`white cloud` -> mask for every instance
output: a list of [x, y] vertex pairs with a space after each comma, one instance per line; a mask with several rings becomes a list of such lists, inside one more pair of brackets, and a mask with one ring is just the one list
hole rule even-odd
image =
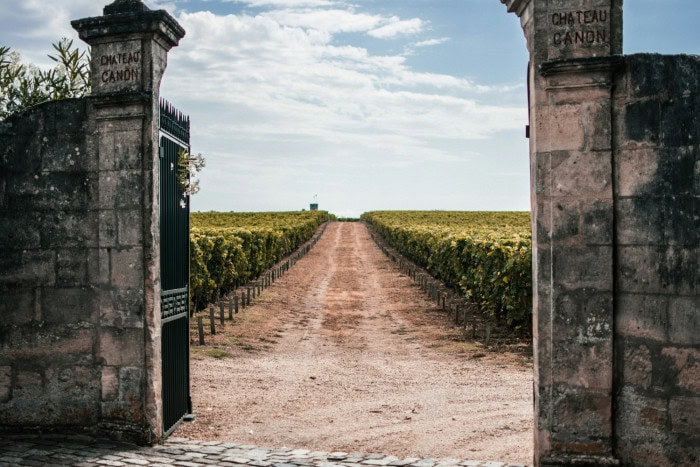
[[[166, 94], [194, 109], [195, 132], [202, 131], [201, 139], [216, 153], [225, 153], [226, 148], [235, 148], [236, 158], [255, 158], [261, 151], [268, 151], [273, 165], [299, 158], [308, 162], [317, 151], [329, 155], [340, 155], [350, 147], [356, 147], [358, 153], [381, 154], [384, 165], [405, 165], [421, 160], [454, 160], [458, 154], [434, 146], [438, 140], [479, 140], [505, 129], [520, 128], [527, 113], [522, 109], [480, 104], [477, 97], [495, 89], [477, 85], [465, 79], [443, 74], [415, 72], [408, 67], [402, 55], [377, 56], [362, 47], [333, 45], [333, 35], [328, 31], [303, 27], [318, 20], [299, 21], [299, 26], [283, 24], [270, 14], [217, 16], [208, 12], [182, 13], [178, 18], [188, 32], [180, 47], [172, 51], [164, 89]], [[353, 158], [352, 165], [363, 164], [362, 158]]]
[[76, 45], [84, 46], [70, 25], [71, 20], [101, 14], [103, 5], [97, 4], [92, 0], [77, 0], [69, 2], [48, 2], [41, 0], [3, 0], [0, 18], [0, 30], [3, 31], [2, 45], [9, 46], [21, 53], [25, 60], [41, 66], [53, 66], [53, 62], [48, 59], [47, 54], [53, 52], [51, 44], [64, 37], [72, 39]]
[[356, 13], [349, 10], [330, 9], [306, 10], [286, 10], [275, 10], [264, 14], [264, 16], [270, 17], [277, 21], [281, 24], [287, 26], [318, 29], [324, 31], [332, 33], [345, 32], [362, 32], [371, 30], [375, 28], [384, 21], [380, 16], [367, 14]]
[[393, 17], [388, 24], [369, 31], [368, 34], [373, 37], [382, 39], [393, 38], [400, 35], [416, 34], [422, 31], [425, 23], [419, 18], [415, 18], [408, 20], [401, 20], [397, 17]]
[[227, 1], [246, 4], [253, 7], [280, 7], [285, 8], [296, 7], [294, 8], [303, 7], [321, 7], [332, 6], [342, 3], [334, 0], [227, 0]]
[[412, 45], [415, 47], [425, 47], [439, 45], [449, 41], [450, 39], [447, 37], [443, 37], [441, 38], [431, 39], [418, 42]]

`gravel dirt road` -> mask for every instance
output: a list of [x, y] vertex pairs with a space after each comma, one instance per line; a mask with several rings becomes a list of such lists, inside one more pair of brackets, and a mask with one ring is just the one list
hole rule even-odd
[[362, 223], [332, 223], [316, 246], [272, 287], [264, 291], [255, 304], [228, 322], [223, 333], [207, 337], [207, 346], [192, 345], [192, 389], [196, 422], [182, 423], [173, 436], [212, 440], [225, 440], [262, 446], [304, 448], [311, 450], [384, 453], [404, 457], [444, 457], [530, 463], [532, 458], [532, 362], [526, 354], [485, 352], [479, 343], [465, 341], [449, 321], [376, 246]]

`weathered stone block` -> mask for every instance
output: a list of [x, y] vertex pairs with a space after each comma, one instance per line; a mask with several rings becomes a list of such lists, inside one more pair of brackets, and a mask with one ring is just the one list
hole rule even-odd
[[578, 151], [584, 148], [584, 133], [582, 129], [582, 109], [580, 105], [570, 104], [547, 108], [547, 112], [538, 112], [536, 116], [538, 151], [542, 152], [565, 151]]
[[86, 250], [82, 249], [66, 249], [57, 251], [57, 286], [83, 286], [88, 284], [87, 279], [87, 265]]
[[535, 404], [535, 416], [537, 429], [541, 431], [544, 437], [549, 438], [552, 420], [552, 385], [545, 377], [544, 382], [546, 383], [539, 385], [535, 381], [535, 388], [536, 388], [534, 396]]
[[700, 418], [696, 415], [700, 413], [700, 397], [680, 397], [670, 401], [669, 406], [671, 425], [671, 429], [673, 433], [689, 435], [696, 439], [700, 438]]
[[100, 208], [105, 210], [116, 209], [140, 209], [142, 205], [143, 185], [142, 175], [140, 171], [106, 171], [100, 173]]
[[538, 292], [540, 294], [551, 294], [552, 268], [552, 249], [546, 244], [541, 246], [537, 244], [533, 246], [536, 257], [537, 266], [534, 271], [539, 285]]
[[130, 210], [126, 210], [124, 211], [116, 211], [118, 230], [118, 242], [120, 246], [143, 246], [143, 234], [142, 211]]
[[119, 400], [128, 401], [138, 400], [141, 396], [143, 390], [144, 378], [144, 372], [143, 368], [135, 367], [123, 367], [119, 369]]
[[670, 362], [670, 367], [665, 367], [663, 371], [667, 374], [674, 374], [677, 387], [689, 395], [700, 396], [700, 349], [695, 349], [667, 347], [662, 350], [662, 354], [665, 358], [659, 365], [665, 365]]
[[115, 207], [115, 199], [117, 192], [117, 174], [120, 172], [110, 171], [101, 171], [99, 174], [99, 182], [98, 186], [99, 198], [99, 208], [102, 210], [113, 210]]
[[121, 120], [116, 124], [119, 130], [113, 126], [108, 130], [101, 132], [99, 138], [100, 170], [107, 171], [114, 171], [140, 169], [142, 160], [142, 142], [139, 136], [143, 121], [142, 117], [138, 117], [133, 119], [127, 119]]
[[68, 134], [82, 134], [86, 131], [87, 113], [87, 104], [84, 99], [63, 99], [65, 100], [52, 101], [41, 104], [44, 108], [41, 113], [44, 120], [44, 129], [46, 133], [51, 134], [67, 133]]
[[534, 167], [534, 187], [536, 194], [540, 197], [546, 197], [551, 195], [551, 154], [547, 152], [543, 153], [536, 153], [533, 155]]
[[697, 265], [693, 249], [659, 246], [621, 246], [618, 250], [618, 258], [619, 270], [618, 275], [620, 291], [636, 293], [667, 294], [690, 294], [694, 293]]
[[99, 348], [97, 358], [103, 365], [114, 366], [143, 366], [145, 357], [144, 336], [144, 329], [134, 328], [115, 328], [103, 327], [99, 333]]
[[101, 400], [104, 401], [115, 400], [119, 394], [119, 378], [118, 376], [119, 368], [110, 366], [102, 366], [101, 383]]
[[612, 435], [612, 409], [609, 391], [600, 391], [578, 387], [555, 385], [553, 391], [553, 402], [552, 407], [553, 419], [552, 444], [557, 451], [578, 454], [596, 454], [607, 453], [612, 449], [608, 440]]
[[662, 144], [668, 147], [692, 146], [697, 144], [698, 126], [700, 126], [700, 120], [697, 115], [697, 111], [700, 109], [696, 104], [695, 97], [691, 93], [686, 96], [680, 95], [674, 99], [664, 100], [660, 106], [661, 115], [660, 128], [660, 140]]
[[0, 404], [7, 402], [11, 398], [12, 392], [12, 366], [0, 366]]
[[642, 395], [636, 392], [634, 388], [628, 386], [621, 391], [616, 399], [616, 427], [618, 427], [617, 448], [617, 454], [626, 465], [671, 465], [670, 459], [665, 453], [670, 440], [668, 433], [668, 404], [666, 400]]
[[45, 365], [56, 363], [63, 365], [89, 365], [94, 363], [93, 349], [95, 341], [95, 336], [90, 324], [86, 323], [69, 326], [62, 324], [45, 323], [41, 326], [30, 323], [22, 326], [4, 327], [3, 332], [3, 344], [0, 348], [0, 362], [10, 362], [18, 359], [23, 362], [34, 361], [41, 362]]
[[697, 197], [687, 196], [668, 196], [660, 199], [659, 202], [663, 209], [662, 225], [664, 236], [664, 244], [672, 246], [681, 246], [694, 247], [700, 243], [700, 202]]
[[77, 211], [87, 209], [90, 203], [91, 192], [90, 185], [85, 181], [90, 177], [84, 172], [35, 172], [26, 173], [10, 178], [7, 182], [6, 194], [8, 205], [13, 206], [21, 206], [26, 210], [72, 210]]
[[580, 386], [581, 388], [601, 390], [611, 390], [613, 377], [612, 338], [607, 341], [593, 342], [580, 343], [575, 340], [566, 341], [566, 344], [562, 344], [562, 340], [555, 340], [552, 361], [554, 368], [552, 378], [555, 384], [561, 384], [573, 387]]
[[532, 214], [532, 216], [536, 223], [536, 230], [533, 234], [533, 243], [541, 248], [549, 244], [552, 238], [552, 230], [553, 226], [551, 206], [553, 202], [551, 198], [542, 197], [537, 201], [536, 208]]
[[582, 219], [583, 227], [582, 229], [587, 245], [609, 245], [613, 244], [614, 230], [614, 215], [613, 200], [609, 198], [586, 200], [581, 202]]
[[624, 110], [624, 117], [625, 139], [638, 142], [644, 142], [651, 143], [656, 145], [660, 142], [659, 133], [661, 121], [661, 106], [657, 99], [648, 100], [629, 103]]
[[553, 240], [559, 243], [567, 243], [573, 245], [611, 245], [613, 236], [613, 204], [611, 199], [585, 200], [573, 198], [555, 198], [553, 202], [555, 209], [552, 210]]
[[79, 212], [71, 211], [55, 211], [55, 212], [44, 214], [43, 218], [41, 238], [42, 238], [42, 247], [47, 248], [78, 248], [93, 247], [97, 246], [98, 238], [98, 222], [96, 217]]
[[652, 59], [647, 55], [638, 54], [625, 57], [625, 73], [622, 75], [629, 78], [631, 84], [630, 89], [631, 93], [628, 97], [628, 99], [640, 100], [646, 98], [657, 98], [660, 90], [669, 88], [668, 64], [661, 56], [657, 56]]
[[101, 325], [119, 328], [142, 328], [144, 325], [144, 302], [143, 289], [108, 289], [100, 291], [100, 321]]
[[633, 148], [623, 149], [616, 152], [615, 157], [617, 181], [616, 188], [618, 196], [625, 197], [650, 196], [660, 196], [665, 194], [655, 182], [655, 178], [658, 168], [660, 156], [657, 149], [649, 147], [639, 147], [636, 143]]
[[552, 185], [551, 190], [552, 196], [572, 196], [602, 198], [612, 198], [612, 170], [610, 152], [581, 153], [574, 151], [558, 151], [551, 154], [551, 163]]
[[40, 289], [23, 289], [17, 289], [1, 290], [2, 299], [0, 301], [0, 315], [2, 318], [2, 324], [0, 324], [0, 329], [5, 326], [21, 325], [31, 323], [35, 318], [35, 298]]
[[109, 286], [111, 282], [111, 261], [110, 257], [111, 253], [111, 248], [106, 248], [102, 249], [92, 249], [88, 250], [88, 277], [91, 284], [102, 286]]
[[[19, 176], [25, 177], [29, 174], [35, 174], [41, 171], [41, 153], [43, 138], [38, 136], [35, 131], [37, 125], [40, 125], [36, 118], [36, 114], [29, 112], [25, 118], [15, 119], [13, 131], [7, 136], [8, 143], [3, 152], [3, 168], [6, 174], [12, 174], [14, 178]], [[31, 132], [27, 127], [33, 125]]]
[[111, 282], [113, 286], [123, 288], [131, 288], [135, 289], [142, 288], [144, 284], [144, 261], [142, 248], [131, 248], [129, 249], [113, 249], [110, 254], [111, 260]]
[[[567, 70], [560, 69], [555, 71], [549, 70], [546, 74], [548, 91], [547, 93], [548, 99], [547, 103], [551, 106], [566, 105], [582, 105], [583, 112], [582, 114], [586, 128], [602, 129], [601, 133], [607, 133], [608, 141], [603, 147], [597, 148], [589, 144], [585, 147], [592, 149], [610, 149], [610, 133], [606, 126], [610, 125], [609, 113], [601, 115], [595, 106], [604, 105], [610, 100], [610, 90], [608, 84], [611, 80], [609, 71], [590, 71], [586, 73], [577, 73], [576, 67], [572, 67]], [[590, 131], [586, 136], [593, 136], [594, 131]], [[593, 139], [587, 139], [588, 144]]]
[[[149, 81], [145, 74], [143, 60], [145, 56], [140, 40], [125, 40], [119, 42], [97, 43], [93, 45], [91, 65], [91, 73], [93, 77], [93, 95], [118, 91], [138, 91]], [[123, 56], [127, 60], [121, 60]]]
[[[87, 278], [88, 283], [94, 286], [104, 285], [109, 283], [109, 258], [108, 253], [106, 256], [107, 262], [107, 266], [105, 269], [105, 276], [101, 278], [100, 271], [100, 250], [95, 248], [88, 248], [90, 249], [85, 249]], [[108, 252], [104, 249], [105, 253]]]
[[589, 100], [583, 104], [583, 111], [582, 122], [585, 129], [584, 146], [588, 151], [603, 151], [609, 154], [612, 149], [612, 122], [610, 118], [612, 105], [608, 89], [604, 86], [598, 89], [603, 95], [599, 97], [596, 101]]
[[533, 340], [536, 344], [537, 352], [533, 355], [534, 365], [534, 370], [533, 377], [535, 384], [544, 387], [551, 385], [553, 381], [553, 369], [551, 364], [552, 346], [552, 342], [549, 336], [552, 331], [544, 326], [535, 326]]
[[93, 154], [89, 154], [86, 149], [87, 129], [87, 106], [84, 100], [76, 100], [71, 102], [66, 101], [53, 103], [46, 110], [53, 108], [54, 112], [47, 113], [45, 133], [46, 138], [43, 142], [41, 154], [42, 158], [42, 170], [64, 172], [96, 170], [96, 161]]
[[17, 383], [13, 389], [12, 397], [0, 411], [0, 422], [11, 425], [28, 426], [67, 425], [90, 426], [95, 423], [98, 409], [95, 393], [98, 378], [95, 373], [97, 370], [90, 366], [67, 366], [58, 364], [49, 367], [17, 372]]
[[136, 424], [142, 421], [144, 416], [144, 410], [139, 400], [124, 401], [118, 400], [113, 401], [105, 401], [101, 403], [101, 412], [100, 416], [102, 420], [113, 420], [122, 422], [127, 421]]
[[652, 355], [648, 347], [644, 345], [638, 345], [634, 342], [624, 348], [623, 370], [624, 386], [628, 385], [637, 386], [645, 390], [650, 389], [652, 382], [652, 372], [653, 368]]
[[612, 262], [613, 250], [611, 246], [566, 247], [562, 244], [562, 248], [555, 248], [552, 259], [553, 275], [553, 284], [569, 290], [584, 289], [592, 289], [600, 292], [611, 291], [613, 286], [613, 273]]
[[94, 290], [86, 287], [80, 288], [45, 288], [42, 294], [42, 317], [46, 322], [51, 323], [78, 324], [84, 322], [90, 322], [95, 320], [97, 307], [97, 298]]
[[671, 297], [668, 309], [669, 327], [669, 342], [679, 345], [692, 345], [696, 346], [700, 345], [700, 312], [700, 295], [686, 297]]
[[41, 243], [40, 230], [40, 224], [37, 216], [32, 213], [28, 213], [19, 211], [0, 212], [0, 245], [2, 245], [4, 251], [11, 250], [38, 249]]
[[657, 245], [663, 243], [664, 236], [663, 225], [660, 221], [664, 215], [663, 210], [658, 198], [634, 197], [636, 198], [618, 198], [616, 202], [617, 236], [619, 244], [624, 245]]
[[550, 60], [568, 58], [606, 56], [616, 53], [621, 53], [620, 39], [622, 34], [621, 23], [617, 18], [619, 13], [610, 0], [578, 0], [568, 1], [554, 0], [547, 3], [547, 16], [539, 23], [540, 27], [547, 27], [540, 34], [548, 39], [547, 44], [547, 56]]
[[32, 250], [26, 250], [24, 251], [9, 251], [0, 256], [0, 284], [10, 287], [25, 286], [54, 286], [56, 282], [56, 255], [54, 251]]
[[80, 406], [91, 406], [96, 407], [100, 388], [99, 380], [100, 376], [100, 370], [94, 366], [55, 366], [46, 370], [46, 387], [52, 401], [69, 406], [79, 407]]
[[45, 396], [43, 386], [43, 372], [36, 370], [21, 370], [17, 372], [16, 383], [13, 389], [13, 397], [20, 399], [25, 399], [29, 400], [36, 399], [41, 399]]
[[[7, 181], [3, 178], [0, 177], [0, 209], [4, 209], [3, 210], [7, 208], [6, 195], [6, 189]], [[0, 157], [2, 157], [2, 153], [0, 151]]]
[[117, 225], [116, 214], [114, 210], [101, 210], [99, 213], [99, 247], [104, 248], [111, 248], [117, 246]]
[[553, 199], [552, 202], [554, 209], [551, 210], [552, 223], [551, 232], [553, 241], [559, 244], [563, 243], [581, 246], [583, 241], [582, 232], [580, 205], [580, 200], [575, 198], [568, 198], [564, 199], [561, 198], [557, 199]]
[[564, 341], [575, 340], [578, 344], [589, 343], [598, 344], [601, 340], [606, 342], [611, 338], [613, 329], [613, 295], [609, 292], [602, 292], [592, 289], [556, 290], [553, 296], [555, 313], [554, 318], [555, 334], [554, 339]]
[[655, 340], [661, 342], [666, 342], [669, 326], [668, 310], [669, 306], [669, 297], [662, 295], [638, 294], [625, 294], [618, 294], [617, 306], [615, 314], [616, 326], [616, 332], [621, 336], [635, 337]]

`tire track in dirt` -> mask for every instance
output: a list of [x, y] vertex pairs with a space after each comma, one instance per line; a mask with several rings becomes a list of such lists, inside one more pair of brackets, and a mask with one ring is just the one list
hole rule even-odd
[[[199, 360], [192, 363], [193, 393], [197, 422], [181, 426], [175, 435], [199, 439], [213, 439], [276, 447], [285, 446], [327, 451], [376, 452], [400, 456], [465, 458], [530, 463], [532, 456], [532, 369], [514, 357], [500, 356], [471, 360], [468, 353], [451, 352], [445, 345], [448, 332], [439, 313], [376, 247], [362, 223], [335, 223], [329, 226], [316, 247], [270, 289], [270, 297], [255, 305], [278, 318], [274, 332], [278, 341], [267, 351], [253, 353], [237, 351], [232, 358]], [[433, 319], [417, 326], [417, 317]]]

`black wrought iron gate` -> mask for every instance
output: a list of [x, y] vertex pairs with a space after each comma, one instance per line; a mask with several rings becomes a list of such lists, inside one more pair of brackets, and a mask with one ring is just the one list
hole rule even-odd
[[161, 334], [162, 360], [162, 395], [164, 432], [167, 437], [187, 415], [191, 413], [191, 404], [189, 374], [189, 299], [188, 295], [189, 269], [189, 197], [184, 195], [182, 186], [178, 181], [179, 156], [183, 150], [189, 151], [190, 135], [190, 119], [164, 100], [160, 102], [160, 208], [161, 306], [162, 329]]

